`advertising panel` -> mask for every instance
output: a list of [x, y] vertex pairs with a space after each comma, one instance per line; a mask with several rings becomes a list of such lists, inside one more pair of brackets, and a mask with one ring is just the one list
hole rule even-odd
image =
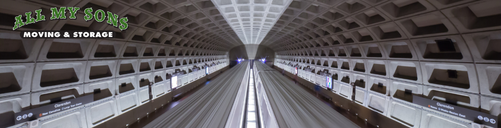
[[177, 87], [178, 83], [178, 76], [172, 76], [171, 81], [171, 88], [174, 89]]
[[332, 78], [331, 78], [328, 76], [326, 76], [326, 87], [330, 89], [332, 89]]

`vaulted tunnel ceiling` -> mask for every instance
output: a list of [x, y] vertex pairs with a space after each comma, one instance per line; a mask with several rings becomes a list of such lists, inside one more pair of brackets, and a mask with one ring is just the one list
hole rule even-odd
[[292, 0], [212, 0], [223, 16], [233, 29], [244, 44], [260, 44], [263, 39], [268, 33], [273, 26]]
[[[188, 71], [195, 66], [201, 67], [206, 64], [226, 62], [234, 58], [258, 59], [268, 57], [275, 65], [283, 67], [294, 65], [301, 67], [310, 67], [316, 69], [312, 75], [328, 69], [335, 79], [333, 92], [349, 97], [353, 95], [362, 97], [357, 102], [389, 118], [404, 122], [412, 127], [432, 127], [436, 125], [454, 127], [471, 126], [473, 122], [459, 121], [443, 114], [430, 113], [393, 94], [412, 94], [426, 96], [445, 101], [457, 102], [454, 104], [499, 116], [501, 108], [501, 31], [501, 0], [495, 0], [143, 0], [2, 0], [0, 7], [0, 68], [3, 81], [0, 81], [0, 99], [0, 106], [7, 105], [7, 110], [0, 112], [2, 118], [25, 109], [49, 103], [53, 92], [77, 89], [78, 95], [94, 94], [93, 89], [106, 88], [112, 93], [124, 82], [139, 84], [139, 78], [149, 79], [146, 74], [159, 73], [161, 77], [166, 77], [180, 69]], [[44, 16], [50, 17], [50, 7], [75, 7], [101, 9], [115, 13], [121, 17], [129, 17], [129, 29], [122, 31], [105, 23], [99, 23], [94, 20], [84, 22], [83, 11], [78, 12], [76, 20], [49, 20], [25, 26], [13, 32], [12, 28], [16, 16], [42, 8]], [[46, 30], [113, 31], [117, 32], [116, 38], [100, 39], [22, 39], [18, 31], [31, 31]], [[375, 91], [370, 87], [384, 87], [384, 93]], [[351, 83], [364, 84], [368, 86], [352, 88]], [[35, 99], [46, 94], [51, 95], [43, 101]], [[308, 78], [302, 75], [308, 73], [301, 69], [298, 77]], [[402, 116], [401, 111], [410, 112]], [[0, 122], [0, 127], [5, 126], [4, 122]]]

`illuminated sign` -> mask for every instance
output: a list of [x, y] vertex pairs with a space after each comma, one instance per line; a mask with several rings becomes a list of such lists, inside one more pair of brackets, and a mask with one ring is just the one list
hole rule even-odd
[[477, 123], [493, 127], [497, 127], [498, 117], [485, 113], [467, 108], [462, 107], [451, 104], [446, 103], [425, 98], [419, 96], [413, 95], [413, 103], [416, 104], [420, 105], [433, 110], [446, 114], [476, 122]]
[[68, 110], [78, 107], [83, 106], [86, 104], [94, 101], [94, 95], [86, 95], [88, 96], [79, 97], [79, 98], [62, 101], [52, 104], [46, 105], [32, 109], [19, 112], [14, 114], [15, 122], [15, 124], [17, 124], [25, 122], [30, 120], [31, 119], [36, 119], [54, 114]]
[[328, 75], [326, 78], [326, 87], [330, 89], [332, 89], [332, 77], [331, 79]]
[[205, 70], [206, 75], [210, 74], [209, 73], [209, 67], [206, 67]]
[[178, 76], [173, 76], [171, 79], [171, 88], [174, 89], [177, 87], [178, 83]]
[[298, 73], [298, 69], [299, 68], [295, 67], [295, 75], [299, 74]]

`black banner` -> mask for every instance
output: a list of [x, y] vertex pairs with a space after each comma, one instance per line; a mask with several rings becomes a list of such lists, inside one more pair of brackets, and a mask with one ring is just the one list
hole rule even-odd
[[413, 103], [416, 104], [444, 113], [455, 116], [461, 118], [473, 121], [477, 123], [497, 128], [497, 120], [497, 116], [495, 116], [477, 111], [450, 104], [432, 100], [418, 96], [413, 96]]
[[114, 38], [115, 36], [115, 32], [111, 31], [23, 31], [20, 33], [20, 37], [27, 39], [44, 38]]
[[92, 95], [88, 95], [86, 96], [80, 97], [78, 98], [59, 102], [47, 105], [32, 109], [16, 113], [15, 114], [14, 116], [15, 120], [15, 124], [24, 123], [22, 122], [28, 121], [32, 119], [35, 119], [57, 113], [77, 107], [83, 106], [84, 105], [93, 101], [94, 96]]

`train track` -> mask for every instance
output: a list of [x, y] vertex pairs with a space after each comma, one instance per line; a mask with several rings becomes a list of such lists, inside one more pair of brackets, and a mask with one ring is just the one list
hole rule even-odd
[[240, 85], [249, 69], [249, 65], [248, 62], [243, 62], [225, 72], [205, 86], [184, 100], [175, 107], [160, 116], [144, 127], [147, 128], [163, 128], [167, 127], [176, 128], [188, 127], [197, 128], [221, 128], [225, 127], [227, 121], [233, 106]]
[[335, 128], [358, 128], [360, 127], [318, 99], [299, 86], [294, 85], [295, 83], [267, 65], [257, 62], [254, 65], [259, 74], [259, 78], [257, 77], [254, 79], [260, 79], [264, 87], [278, 124], [280, 128], [328, 128], [326, 127]]

